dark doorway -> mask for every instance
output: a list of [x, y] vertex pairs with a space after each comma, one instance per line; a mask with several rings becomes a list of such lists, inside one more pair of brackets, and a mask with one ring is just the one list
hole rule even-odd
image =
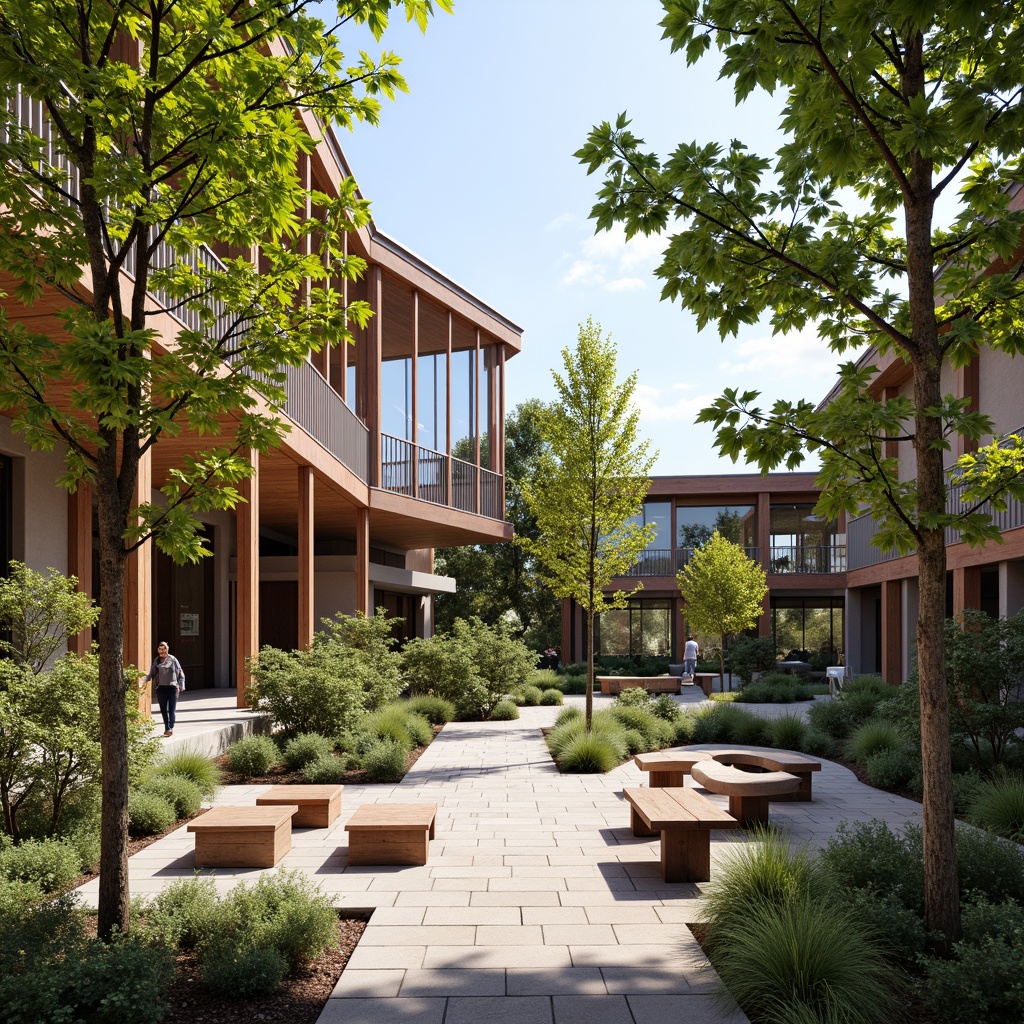
[[295, 650], [298, 646], [298, 581], [279, 581], [277, 582], [261, 582], [259, 586], [259, 647], [269, 646], [287, 651]]
[[389, 617], [399, 617], [404, 621], [392, 623], [392, 635], [400, 644], [416, 636], [416, 614], [418, 599], [412, 595], [403, 593], [391, 592], [375, 589], [374, 596], [374, 608], [384, 608]]
[[[177, 565], [165, 554], [157, 550], [154, 560], [156, 603], [154, 618], [156, 630], [153, 647], [165, 639], [184, 670], [188, 690], [214, 686], [214, 575], [213, 556], [207, 557], [195, 564]], [[206, 544], [212, 552], [213, 537], [207, 536]]]

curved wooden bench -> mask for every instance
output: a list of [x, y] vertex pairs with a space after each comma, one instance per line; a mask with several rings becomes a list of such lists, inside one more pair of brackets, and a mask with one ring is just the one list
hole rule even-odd
[[800, 781], [800, 787], [795, 793], [778, 796], [779, 801], [793, 801], [810, 802], [812, 798], [812, 773], [821, 770], [821, 762], [800, 754], [771, 750], [756, 750], [731, 749], [711, 751], [710, 755], [714, 760], [723, 764], [756, 768], [768, 772], [784, 772], [796, 776]]
[[623, 794], [630, 806], [635, 835], [637, 822], [641, 823], [648, 831], [642, 834], [661, 834], [661, 876], [665, 882], [708, 881], [710, 876], [710, 830], [738, 828], [736, 819], [693, 790], [682, 788], [658, 788], [624, 787]]
[[692, 778], [710, 792], [729, 796], [729, 813], [737, 818], [742, 827], [769, 823], [769, 798], [799, 791], [800, 781], [796, 776], [783, 772], [750, 773], [715, 760], [695, 762], [691, 771]]

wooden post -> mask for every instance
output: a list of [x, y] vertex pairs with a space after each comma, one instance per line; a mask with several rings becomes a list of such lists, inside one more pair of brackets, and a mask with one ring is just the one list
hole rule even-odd
[[[75, 492], [68, 495], [68, 573], [78, 578], [78, 591], [93, 596], [92, 568], [92, 485], [84, 480], [79, 483]], [[68, 640], [68, 650], [82, 657], [90, 651], [92, 640], [92, 629], [84, 629]]]
[[882, 614], [881, 630], [882, 634], [882, 676], [891, 685], [898, 685], [903, 682], [902, 675], [902, 580], [882, 580], [881, 610]]
[[314, 474], [311, 466], [298, 466], [298, 508], [299, 512], [298, 529], [298, 645], [301, 650], [312, 646], [314, 627], [314, 538], [315, 534], [314, 487]]
[[373, 612], [369, 576], [369, 549], [370, 545], [369, 528], [369, 508], [359, 508], [356, 512], [356, 611], [372, 617]]
[[380, 266], [374, 266], [369, 269], [367, 277], [368, 289], [368, 300], [374, 314], [370, 320], [366, 333], [366, 422], [369, 432], [369, 482], [371, 486], [381, 486], [381, 383], [383, 276]]
[[235, 669], [236, 703], [239, 708], [247, 706], [246, 693], [250, 678], [245, 660], [259, 654], [259, 456], [257, 451], [251, 451], [249, 456], [254, 468], [253, 475], [240, 482], [239, 487], [243, 500], [236, 508], [236, 576]]

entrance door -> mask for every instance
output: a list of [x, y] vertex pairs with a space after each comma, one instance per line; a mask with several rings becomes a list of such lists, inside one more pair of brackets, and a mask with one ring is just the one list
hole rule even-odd
[[[155, 560], [156, 590], [156, 613], [154, 619], [158, 631], [153, 645], [165, 639], [169, 643], [171, 652], [181, 664], [186, 676], [187, 689], [203, 688], [214, 685], [213, 642], [213, 557], [206, 557], [200, 563], [177, 566], [167, 555], [157, 551]], [[212, 537], [207, 542], [212, 550]]]

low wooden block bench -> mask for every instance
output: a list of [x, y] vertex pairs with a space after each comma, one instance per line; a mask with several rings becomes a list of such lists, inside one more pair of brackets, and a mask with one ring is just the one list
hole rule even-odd
[[340, 813], [343, 786], [339, 785], [277, 785], [256, 797], [256, 806], [297, 805], [298, 809], [292, 820], [292, 827], [328, 827], [336, 820]]
[[800, 781], [796, 776], [783, 772], [750, 773], [716, 760], [695, 762], [691, 771], [692, 778], [710, 792], [727, 795], [729, 799], [729, 810], [743, 827], [768, 823], [769, 799], [785, 794], [794, 793], [799, 789]]
[[676, 694], [680, 692], [680, 678], [673, 676], [636, 677], [619, 676], [595, 677], [600, 685], [600, 693], [607, 695], [618, 695], [624, 689], [632, 687], [644, 688], [651, 693], [665, 693]]
[[664, 882], [702, 882], [710, 879], [710, 834], [712, 830], [737, 828], [739, 824], [735, 818], [692, 789], [624, 787], [623, 794], [631, 806], [631, 821], [634, 827], [639, 824], [649, 831], [640, 834], [661, 834], [661, 873]]
[[291, 848], [291, 819], [298, 809], [297, 805], [277, 805], [264, 807], [215, 807], [188, 823], [187, 831], [195, 833], [195, 867], [274, 867]]
[[396, 864], [426, 865], [429, 853], [429, 840], [435, 836], [436, 803], [361, 804], [344, 828], [349, 834], [348, 861], [349, 865], [373, 865]]
[[744, 767], [750, 767], [768, 772], [784, 772], [795, 776], [801, 781], [797, 792], [782, 794], [774, 799], [781, 801], [793, 801], [808, 802], [812, 801], [812, 773], [821, 770], [821, 762], [800, 754], [771, 750], [738, 750], [718, 750], [710, 752], [712, 758], [723, 764]]
[[694, 684], [700, 686], [705, 696], [710, 698], [712, 692], [714, 681], [720, 678], [719, 674], [715, 673], [705, 673], [695, 672], [692, 678]]
[[[692, 766], [699, 761], [710, 759], [712, 755], [704, 751], [656, 751], [634, 755], [634, 762], [640, 770], [649, 773], [649, 786], [653, 788], [682, 788], [685, 784], [685, 776], [690, 774]], [[634, 818], [633, 835], [654, 835], [654, 831], [648, 829], [639, 818]]]

